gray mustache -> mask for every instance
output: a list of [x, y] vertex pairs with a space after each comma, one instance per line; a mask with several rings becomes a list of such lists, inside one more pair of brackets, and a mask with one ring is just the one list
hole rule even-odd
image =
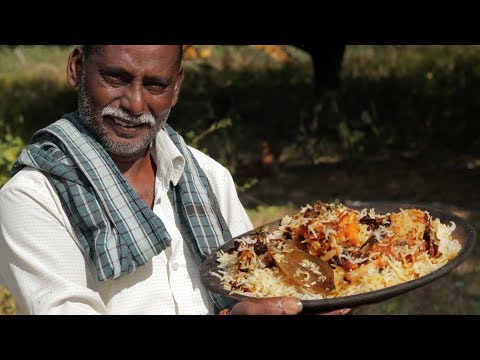
[[102, 110], [101, 115], [104, 116], [108, 116], [116, 118], [122, 121], [127, 122], [133, 125], [147, 124], [148, 125], [153, 126], [156, 124], [155, 119], [150, 113], [145, 113], [141, 115], [137, 116], [132, 115], [125, 111], [121, 109], [113, 107], [109, 105]]

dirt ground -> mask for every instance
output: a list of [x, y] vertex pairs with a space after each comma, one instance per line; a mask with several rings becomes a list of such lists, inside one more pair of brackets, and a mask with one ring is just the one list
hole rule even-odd
[[[262, 178], [251, 192], [252, 197], [271, 205], [280, 205], [291, 202], [295, 207], [318, 200], [326, 201], [339, 200], [347, 204], [356, 201], [392, 201], [431, 206], [452, 212], [464, 219], [473, 226], [478, 235], [480, 231], [480, 193], [477, 188], [480, 183], [480, 158], [463, 155], [436, 163], [427, 159], [415, 159], [402, 156], [359, 164], [326, 163], [313, 166], [296, 166], [280, 167], [273, 176]], [[480, 247], [477, 240], [474, 249], [469, 257], [459, 266], [443, 277], [429, 284], [382, 302], [362, 306], [354, 309], [354, 314], [411, 314], [440, 315], [480, 314]], [[246, 203], [251, 203], [250, 199], [245, 199]]]

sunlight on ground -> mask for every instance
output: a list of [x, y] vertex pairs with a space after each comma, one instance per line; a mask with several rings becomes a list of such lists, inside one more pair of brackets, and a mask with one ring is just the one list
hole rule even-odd
[[254, 209], [246, 209], [248, 215], [252, 222], [255, 227], [260, 226], [279, 219], [286, 215], [291, 215], [300, 210], [295, 208], [292, 204], [290, 204], [283, 206], [259, 206]]

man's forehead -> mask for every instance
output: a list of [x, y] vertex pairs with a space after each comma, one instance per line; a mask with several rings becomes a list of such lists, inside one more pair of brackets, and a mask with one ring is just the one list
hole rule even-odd
[[168, 49], [174, 49], [178, 52], [183, 50], [183, 45], [83, 45], [84, 49], [93, 53], [105, 53], [105, 51], [114, 52], [120, 52], [137, 51], [143, 49], [149, 49], [152, 51], [156, 50], [169, 51]]
[[166, 59], [174, 57], [177, 64], [180, 65], [183, 53], [182, 49], [183, 45], [84, 45], [83, 48], [85, 58], [89, 58], [93, 55], [104, 57], [107, 57], [110, 61], [115, 59], [120, 61], [120, 57], [128, 58], [129, 57], [146, 60]]

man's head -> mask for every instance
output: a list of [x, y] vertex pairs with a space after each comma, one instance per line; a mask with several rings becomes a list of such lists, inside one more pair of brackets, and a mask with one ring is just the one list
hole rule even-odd
[[87, 45], [75, 48], [69, 58], [67, 72], [69, 84], [78, 88], [79, 112], [87, 127], [111, 155], [117, 158], [132, 158], [144, 153], [168, 118], [171, 108], [176, 104], [183, 79], [183, 69], [181, 65], [182, 47], [177, 45]]

